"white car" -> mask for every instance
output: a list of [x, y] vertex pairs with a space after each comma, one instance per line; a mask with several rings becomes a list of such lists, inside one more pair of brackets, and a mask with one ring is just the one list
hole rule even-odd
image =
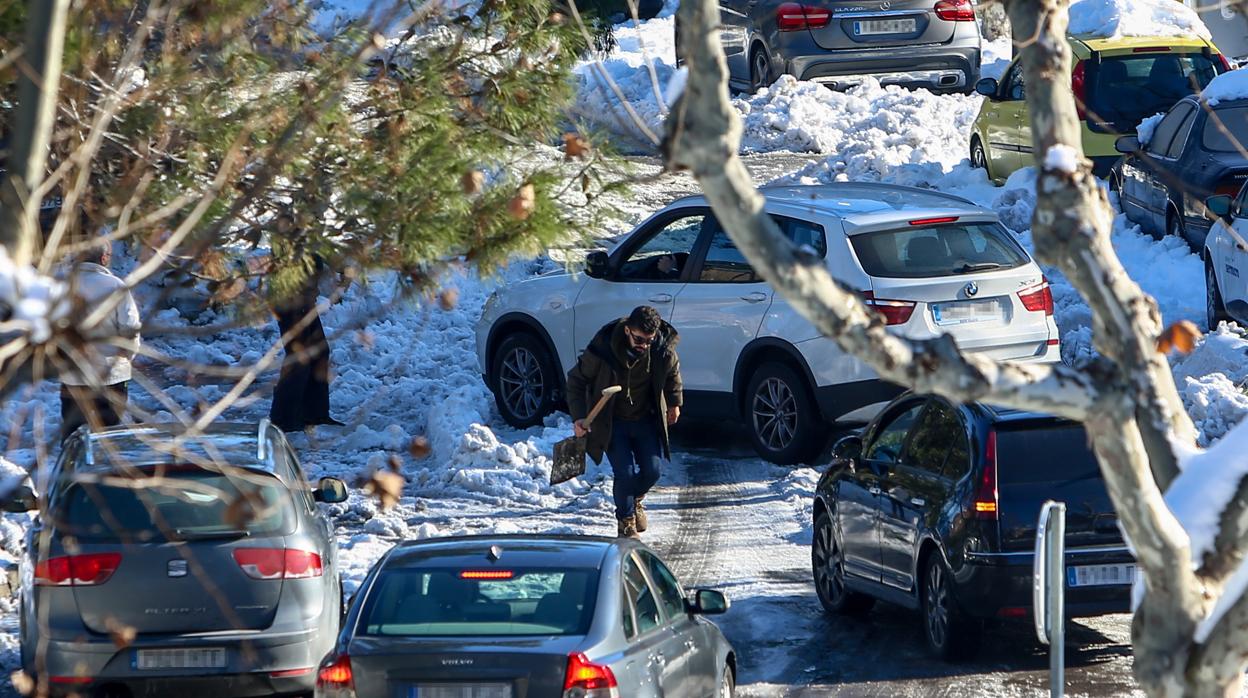
[[[677, 329], [685, 399], [682, 418], [745, 421], [758, 454], [776, 463], [796, 463], [815, 455], [829, 433], [824, 424], [901, 392], [814, 328], [750, 266], [714, 218], [704, 197], [689, 197], [675, 201], [640, 224], [610, 252], [591, 252], [583, 274], [552, 273], [504, 287], [487, 301], [476, 333], [479, 364], [505, 421], [517, 427], [532, 426], [562, 403], [565, 374], [600, 327], [642, 304], [653, 305]], [[932, 191], [883, 184], [843, 183], [815, 186], [765, 187], [766, 209], [794, 242], [825, 260], [832, 276], [857, 291], [881, 313], [893, 331], [916, 340], [951, 334], [962, 348], [1000, 359], [1058, 361], [1060, 349], [1051, 293], [1039, 267], [991, 212], [961, 198]]]
[[1248, 186], [1244, 186], [1235, 198], [1222, 194], [1205, 200], [1205, 208], [1216, 217], [1204, 242], [1203, 257], [1205, 264], [1207, 322], [1211, 331], [1222, 321], [1235, 322], [1248, 327]]

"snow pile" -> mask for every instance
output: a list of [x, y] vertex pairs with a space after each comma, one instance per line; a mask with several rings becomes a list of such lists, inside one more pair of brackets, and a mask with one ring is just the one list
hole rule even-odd
[[1205, 446], [1225, 435], [1248, 415], [1248, 395], [1243, 391], [1248, 378], [1248, 338], [1236, 327], [1224, 323], [1204, 337], [1192, 353], [1173, 360], [1172, 364], [1175, 381], [1187, 410], [1200, 433], [1199, 444]]
[[[670, 103], [664, 94], [675, 74], [674, 17], [668, 16], [637, 23], [629, 22], [615, 26], [616, 48], [604, 59], [593, 58], [582, 63], [574, 70], [579, 82], [576, 110], [581, 117], [618, 134], [638, 138], [645, 138], [627, 109], [621, 106], [620, 96], [636, 116], [652, 133], [659, 134]], [[683, 78], [670, 88], [677, 93], [683, 88]]]
[[1220, 102], [1248, 98], [1248, 71], [1240, 70], [1234, 70], [1217, 76], [1205, 87], [1200, 96], [1211, 106], [1216, 106]]
[[1080, 158], [1078, 153], [1073, 147], [1063, 144], [1056, 144], [1046, 151], [1044, 163], [1044, 170], [1055, 171], [1071, 174], [1076, 172]]
[[1209, 30], [1194, 10], [1175, 0], [1074, 0], [1069, 9], [1069, 34], [1090, 38], [1198, 36], [1207, 39], [1212, 38]]
[[994, 78], [1000, 80], [1008, 66], [1013, 55], [1013, 46], [1011, 36], [1003, 35], [993, 42], [983, 41], [982, 46], [981, 71], [980, 78]]
[[1139, 144], [1142, 146], [1146, 145], [1150, 142], [1157, 127], [1166, 114], [1164, 113], [1158, 113], [1146, 118], [1137, 126], [1136, 132]]
[[5, 311], [5, 321], [35, 343], [45, 343], [51, 336], [51, 323], [67, 313], [68, 307], [60, 302], [66, 290], [63, 284], [49, 277], [38, 274], [33, 267], [16, 265], [4, 247], [0, 247], [0, 309]]

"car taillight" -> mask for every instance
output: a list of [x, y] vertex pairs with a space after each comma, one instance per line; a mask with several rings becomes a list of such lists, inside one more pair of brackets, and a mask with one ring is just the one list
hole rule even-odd
[[865, 291], [862, 295], [863, 302], [884, 317], [886, 325], [899, 325], [908, 322], [916, 306], [916, 302], [881, 299], [875, 299], [873, 291]]
[[592, 663], [583, 653], [569, 654], [564, 685], [564, 698], [605, 698], [618, 695], [616, 678], [609, 667]]
[[970, 0], [941, 0], [935, 4], [934, 10], [939, 19], [947, 21], [976, 21], [974, 8]]
[[323, 698], [355, 698], [352, 667], [349, 655], [341, 655], [326, 660], [318, 670], [316, 681], [316, 696]]
[[1071, 85], [1077, 108], [1077, 115], [1080, 120], [1086, 119], [1086, 105], [1087, 101], [1086, 88], [1086, 61], [1080, 59], [1073, 69]]
[[798, 3], [782, 3], [777, 10], [777, 27], [779, 31], [798, 31], [810, 28], [821, 28], [827, 25], [830, 19], [830, 13], [827, 8], [805, 5]]
[[248, 577], [255, 579], [269, 580], [276, 579], [293, 579], [319, 577], [323, 574], [322, 560], [319, 554], [301, 550], [277, 548], [240, 548], [233, 552], [234, 559]]
[[110, 578], [119, 566], [122, 558], [121, 553], [99, 553], [54, 557], [37, 563], [34, 572], [34, 584], [44, 586], [89, 586], [103, 584]]
[[1052, 316], [1054, 312], [1054, 304], [1050, 285], [1049, 285], [1046, 278], [1039, 286], [1032, 287], [1018, 292], [1019, 297], [1026, 310], [1032, 312], [1044, 312], [1046, 316]]
[[973, 507], [974, 515], [976, 519], [996, 520], [998, 516], [997, 455], [997, 436], [995, 431], [989, 431], [986, 439], [984, 458], [984, 468], [975, 488]]
[[1225, 55], [1219, 53], [1214, 55], [1213, 58], [1217, 61], [1221, 68], [1221, 72], [1228, 72], [1233, 69]]

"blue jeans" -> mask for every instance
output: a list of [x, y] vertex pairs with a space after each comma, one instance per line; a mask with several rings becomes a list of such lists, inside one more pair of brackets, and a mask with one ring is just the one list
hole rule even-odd
[[652, 417], [637, 421], [613, 420], [611, 439], [606, 453], [612, 467], [614, 479], [613, 490], [617, 520], [634, 515], [636, 498], [645, 495], [659, 479], [662, 460], [662, 444], [658, 426]]

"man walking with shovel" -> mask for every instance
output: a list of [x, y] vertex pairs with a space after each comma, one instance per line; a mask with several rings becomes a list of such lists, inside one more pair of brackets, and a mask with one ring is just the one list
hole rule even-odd
[[[642, 499], [659, 479], [662, 460], [671, 458], [668, 430], [679, 418], [683, 397], [678, 355], [675, 348], [679, 340], [678, 333], [652, 306], [639, 306], [627, 317], [610, 322], [598, 331], [567, 376], [567, 400], [576, 436], [586, 438], [586, 450], [597, 464], [605, 452], [612, 466], [617, 535], [635, 538], [648, 524]], [[610, 397], [610, 404], [597, 415], [588, 419], [590, 409], [611, 386], [620, 386], [620, 390]]]

